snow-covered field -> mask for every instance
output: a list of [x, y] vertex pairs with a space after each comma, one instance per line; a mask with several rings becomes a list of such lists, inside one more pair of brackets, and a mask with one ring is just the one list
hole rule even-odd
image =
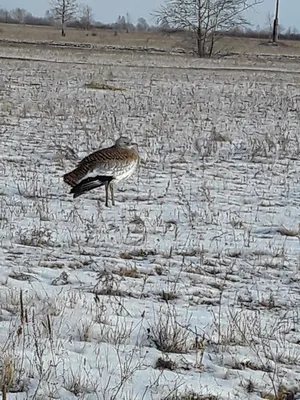
[[[300, 78], [291, 65], [273, 65], [270, 72], [263, 64], [255, 70], [230, 70], [231, 61], [201, 61], [184, 57], [60, 51], [37, 48], [16, 49], [2, 47], [2, 55], [22, 57], [28, 60], [0, 60], [0, 233], [1, 240], [0, 281], [0, 373], [1, 399], [199, 400], [252, 399], [291, 400], [300, 398], [300, 248], [299, 244], [300, 162]], [[104, 190], [95, 190], [74, 201], [61, 177], [87, 153], [112, 143], [122, 132], [138, 142], [142, 159], [138, 173], [115, 189], [116, 207], [104, 208]], [[85, 85], [92, 82], [91, 86], [105, 83], [122, 91], [88, 89]]]

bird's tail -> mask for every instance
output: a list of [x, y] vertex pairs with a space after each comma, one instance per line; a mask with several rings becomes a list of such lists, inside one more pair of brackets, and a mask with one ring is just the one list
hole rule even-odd
[[74, 195], [72, 196], [75, 198], [81, 195], [86, 192], [98, 187], [109, 184], [112, 180], [113, 178], [110, 176], [97, 176], [93, 177], [90, 177], [85, 179], [81, 181], [71, 189], [70, 193]]
[[85, 175], [85, 171], [81, 171], [83, 170], [79, 167], [76, 168], [70, 172], [65, 174], [63, 177], [64, 182], [71, 186], [71, 187], [75, 187]]

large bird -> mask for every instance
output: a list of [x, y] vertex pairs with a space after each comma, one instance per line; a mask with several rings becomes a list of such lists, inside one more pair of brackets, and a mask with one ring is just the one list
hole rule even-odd
[[115, 206], [114, 197], [114, 184], [130, 177], [136, 169], [139, 161], [139, 155], [135, 147], [137, 143], [131, 143], [129, 138], [122, 136], [118, 138], [113, 146], [96, 151], [87, 156], [81, 160], [75, 169], [63, 176], [64, 182], [72, 187], [71, 192], [75, 198], [95, 188], [105, 185], [105, 190], [106, 196], [105, 205], [108, 206], [109, 189], [110, 189], [111, 195], [112, 205]]

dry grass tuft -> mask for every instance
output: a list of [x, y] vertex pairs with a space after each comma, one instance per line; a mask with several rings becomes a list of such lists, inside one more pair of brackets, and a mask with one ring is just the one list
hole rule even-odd
[[188, 392], [181, 394], [177, 394], [172, 396], [167, 397], [167, 400], [217, 400], [220, 398], [213, 395], [205, 395], [199, 394], [193, 391], [188, 391]]
[[136, 278], [136, 279], [141, 277], [142, 275], [137, 269], [136, 267], [132, 268], [121, 267], [117, 273], [122, 277], [125, 277]]
[[5, 400], [7, 399], [7, 393], [9, 393], [15, 381], [15, 371], [14, 364], [12, 359], [8, 357], [7, 357], [2, 360], [0, 380], [1, 391], [2, 395], [2, 399]]
[[164, 291], [163, 290], [160, 294], [161, 299], [167, 302], [178, 299], [180, 297], [178, 293], [176, 293], [173, 291], [168, 292]]
[[167, 313], [160, 312], [157, 320], [147, 330], [147, 336], [150, 343], [159, 350], [165, 353], [187, 353], [191, 347], [191, 344], [189, 338], [189, 332], [187, 328], [182, 326], [177, 323], [175, 312], [169, 309]]
[[173, 361], [170, 359], [166, 357], [159, 357], [156, 362], [155, 367], [157, 369], [163, 370], [166, 369], [173, 371], [177, 368], [177, 364]]
[[121, 91], [124, 91], [125, 89], [118, 87], [102, 83], [99, 83], [92, 81], [91, 82], [85, 85], [85, 87], [89, 89], [100, 90]]
[[148, 257], [148, 256], [152, 256], [157, 254], [155, 250], [140, 249], [138, 250], [134, 250], [130, 252], [123, 252], [119, 254], [120, 258], [127, 260], [135, 259], [138, 258], [142, 258], [144, 259]]

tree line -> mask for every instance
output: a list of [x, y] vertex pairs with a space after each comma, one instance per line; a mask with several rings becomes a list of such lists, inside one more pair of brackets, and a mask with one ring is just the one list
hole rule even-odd
[[132, 31], [156, 31], [160, 29], [158, 26], [149, 24], [145, 18], [143, 17], [138, 18], [136, 24], [133, 23], [129, 14], [126, 14], [126, 16], [120, 15], [115, 22], [106, 24], [94, 19], [94, 14], [91, 6], [83, 4], [79, 5], [75, 0], [55, 0], [50, 2], [50, 7], [42, 18], [34, 15], [23, 8], [17, 8], [9, 10], [0, 7], [0, 23], [46, 26], [61, 25], [62, 31], [61, 30], [62, 36], [66, 36], [66, 27], [83, 29], [87, 30], [92, 29], [106, 29]]
[[[37, 17], [21, 8], [10, 10], [0, 9], [0, 22], [7, 23], [50, 26], [59, 24], [61, 31], [61, 35], [65, 37], [67, 27], [72, 27], [84, 29], [110, 29], [126, 31], [158, 31], [166, 33], [180, 33], [192, 43], [196, 44], [196, 52], [199, 57], [211, 57], [214, 53], [216, 41], [223, 36], [251, 37], [271, 40], [273, 19], [272, 14], [268, 14], [265, 27], [253, 29], [250, 22], [245, 18], [245, 12], [262, 3], [264, 0], [168, 0], [158, 9], [153, 11], [152, 15], [156, 20], [156, 25], [150, 25], [145, 18], [141, 17], [133, 24], [129, 14], [119, 17], [114, 23], [104, 24], [94, 19], [93, 10], [89, 5], [83, 4], [79, 5], [77, 0], [49, 0], [49, 8], [46, 12], [44, 17]], [[289, 28], [285, 32], [281, 26], [280, 33], [281, 39], [300, 40], [300, 33], [295, 29]]]

